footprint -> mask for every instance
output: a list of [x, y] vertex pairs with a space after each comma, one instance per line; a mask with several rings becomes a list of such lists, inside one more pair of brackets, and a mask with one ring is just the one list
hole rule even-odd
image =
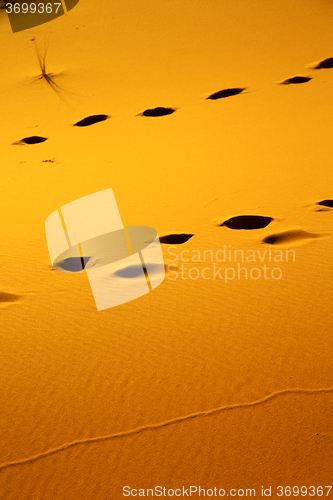
[[[174, 265], [166, 265], [158, 263], [150, 263], [145, 263], [145, 268], [148, 272], [148, 276], [152, 279], [156, 276], [160, 275], [164, 273], [168, 274], [172, 272], [176, 272], [178, 269], [178, 267]], [[143, 273], [143, 267], [140, 265], [132, 265], [125, 267], [114, 272], [113, 274], [119, 277], [127, 279], [136, 278], [142, 279], [146, 279]]]
[[132, 265], [125, 267], [114, 272], [114, 275], [124, 278], [134, 278], [138, 277], [145, 278], [144, 274], [143, 273], [143, 266], [141, 265]]
[[57, 162], [57, 159], [55, 158], [51, 158], [53, 159], [48, 159], [42, 160], [42, 163], [53, 163]]
[[157, 117], [169, 115], [175, 112], [177, 110], [173, 108], [157, 107], [156, 108], [150, 109], [148, 109], [142, 112], [139, 116], [153, 117]]
[[195, 235], [194, 234], [190, 234], [183, 233], [179, 234], [171, 234], [163, 236], [159, 238], [160, 242], [166, 244], [182, 244], [186, 242], [191, 238]]
[[54, 264], [54, 269], [60, 271], [65, 271], [74, 273], [81, 272], [86, 266], [86, 265], [89, 261], [90, 257], [70, 257], [65, 259]]
[[74, 124], [74, 126], [83, 127], [89, 126], [99, 122], [107, 120], [110, 116], [103, 114], [98, 114], [100, 115], [95, 115], [89, 116], [81, 120]]
[[333, 200], [325, 199], [327, 200], [323, 200], [317, 203], [317, 205], [321, 205], [321, 206], [333, 208]]
[[310, 240], [315, 239], [320, 237], [320, 235], [312, 233], [302, 230], [288, 230], [278, 233], [272, 234], [268, 236], [263, 239], [263, 243], [271, 244], [286, 245], [291, 243], [294, 244], [300, 244], [306, 240]]
[[313, 64], [309, 66], [314, 69], [326, 69], [333, 68], [333, 57], [322, 60], [316, 63], [313, 63]]
[[308, 82], [313, 79], [310, 77], [299, 76], [295, 76], [282, 81], [283, 82], [279, 82], [280, 85], [299, 84]]
[[8, 303], [16, 302], [20, 299], [20, 295], [10, 293], [6, 292], [0, 291], [0, 306], [5, 304]]
[[48, 139], [47, 138], [38, 136], [30, 136], [32, 137], [27, 137], [13, 143], [13, 145], [18, 145], [31, 144], [35, 144], [44, 142]]
[[229, 89], [224, 89], [216, 92], [208, 96], [206, 99], [215, 100], [232, 96], [237, 95], [243, 92], [247, 88], [227, 88]]
[[239, 216], [233, 217], [225, 221], [221, 224], [218, 224], [219, 227], [225, 226], [229, 228], [238, 230], [243, 229], [247, 230], [260, 229], [265, 227], [274, 220], [272, 217], [253, 215], [243, 215]]

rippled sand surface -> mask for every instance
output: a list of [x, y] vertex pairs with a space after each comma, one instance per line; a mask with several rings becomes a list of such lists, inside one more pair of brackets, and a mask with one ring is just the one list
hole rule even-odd
[[[66, 15], [33, 30], [12, 34], [4, 10], [0, 9], [1, 167], [0, 399], [0, 498], [6, 500], [117, 500], [125, 497], [123, 487], [145, 491], [159, 486], [171, 489], [194, 486], [209, 489], [257, 489], [272, 487], [271, 498], [279, 498], [277, 486], [323, 486], [332, 484], [333, 438], [332, 415], [333, 391], [332, 282], [333, 237], [332, 100], [332, 5], [324, 1], [231, 2], [227, 1], [100, 2], [96, 4], [83, 0]], [[57, 272], [51, 268], [45, 236], [45, 220], [53, 211], [74, 199], [112, 187], [125, 226], [152, 226], [160, 234], [166, 272], [165, 281], [149, 294], [114, 308], [97, 311], [86, 273]], [[113, 272], [118, 280], [141, 280], [136, 267], [121, 267]], [[39, 53], [56, 86], [40, 77]], [[159, 277], [164, 270], [159, 263], [149, 262], [152, 274]]]

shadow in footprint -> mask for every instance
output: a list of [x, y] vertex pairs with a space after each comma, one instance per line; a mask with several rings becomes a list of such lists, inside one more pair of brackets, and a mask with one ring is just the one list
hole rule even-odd
[[81, 120], [74, 124], [74, 126], [83, 127], [89, 126], [99, 122], [107, 120], [111, 116], [103, 114], [98, 114], [100, 115], [95, 115], [89, 116]]
[[314, 69], [328, 69], [333, 68], [333, 57], [329, 58], [328, 58], [313, 64], [311, 67]]
[[20, 296], [19, 295], [6, 292], [0, 291], [0, 306], [3, 304], [9, 303], [16, 302], [20, 299]]
[[139, 116], [153, 117], [157, 117], [169, 115], [175, 112], [177, 110], [173, 108], [159, 107], [155, 107], [157, 108], [149, 109], [148, 109], [139, 114]]
[[86, 266], [90, 258], [91, 257], [70, 257], [58, 262], [54, 265], [54, 269], [57, 270], [61, 270], [61, 269], [65, 271], [74, 273], [81, 272]]
[[179, 234], [171, 234], [163, 236], [159, 238], [160, 242], [166, 244], [182, 244], [186, 242], [191, 238], [195, 235], [194, 234], [190, 234], [183, 233]]
[[281, 85], [299, 84], [308, 82], [313, 79], [310, 77], [299, 76], [295, 76], [282, 81], [278, 83]]
[[218, 225], [220, 227], [225, 226], [231, 229], [240, 230], [249, 230], [265, 228], [268, 224], [274, 220], [272, 217], [253, 215], [244, 215], [240, 216], [233, 217], [229, 219]]
[[279, 233], [271, 234], [263, 239], [263, 243], [274, 245], [279, 244], [279, 245], [294, 244], [301, 243], [306, 240], [310, 240], [321, 237], [319, 235], [302, 230], [290, 230]]
[[129, 278], [144, 277], [143, 270], [143, 266], [141, 265], [131, 265], [124, 268], [120, 269], [113, 273], [116, 274], [114, 275], [124, 278]]
[[237, 95], [243, 92], [247, 88], [227, 88], [229, 89], [224, 89], [216, 92], [208, 96], [206, 99], [213, 100], [217, 100], [222, 98], [226, 98], [228, 97]]
[[44, 142], [48, 139], [47, 138], [38, 136], [30, 136], [32, 137], [27, 137], [13, 143], [13, 145], [36, 144]]
[[333, 200], [326, 199], [328, 200], [322, 200], [316, 204], [321, 206], [333, 208]]
[[173, 272], [177, 272], [178, 267], [174, 265], [170, 265], [168, 266], [163, 264], [157, 263], [152, 263], [150, 262], [145, 264], [145, 266], [137, 265], [131, 265], [120, 269], [114, 272], [113, 274], [119, 277], [129, 279], [134, 278], [138, 278], [145, 279], [145, 272], [147, 272], [150, 278], [154, 278], [156, 276], [163, 274], [169, 274]]

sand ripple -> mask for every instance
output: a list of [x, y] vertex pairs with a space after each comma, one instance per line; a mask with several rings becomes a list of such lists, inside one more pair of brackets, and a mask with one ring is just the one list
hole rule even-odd
[[149, 431], [156, 430], [190, 420], [195, 418], [206, 417], [226, 411], [241, 409], [262, 405], [275, 398], [283, 396], [287, 394], [302, 394], [329, 393], [333, 392], [333, 388], [306, 389], [296, 388], [291, 388], [275, 392], [258, 400], [250, 402], [223, 406], [207, 410], [201, 411], [178, 417], [162, 422], [144, 425], [136, 428], [121, 432], [73, 441], [29, 457], [6, 463], [0, 464], [0, 470], [25, 464], [34, 462], [77, 446], [116, 439], [130, 436]]

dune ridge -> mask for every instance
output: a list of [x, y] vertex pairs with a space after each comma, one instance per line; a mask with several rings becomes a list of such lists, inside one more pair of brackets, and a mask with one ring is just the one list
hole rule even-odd
[[258, 406], [278, 397], [290, 394], [304, 394], [327, 393], [333, 392], [333, 386], [326, 388], [309, 389], [297, 388], [291, 388], [277, 391], [262, 398], [251, 402], [234, 404], [235, 405], [227, 405], [182, 416], [154, 424], [149, 424], [125, 431], [117, 433], [78, 440], [67, 443], [60, 446], [26, 458], [0, 464], [0, 470], [33, 462], [61, 452], [73, 447], [120, 438], [131, 436], [142, 432], [156, 430], [168, 426], [187, 421], [196, 418], [205, 417], [220, 413], [220, 412]]

